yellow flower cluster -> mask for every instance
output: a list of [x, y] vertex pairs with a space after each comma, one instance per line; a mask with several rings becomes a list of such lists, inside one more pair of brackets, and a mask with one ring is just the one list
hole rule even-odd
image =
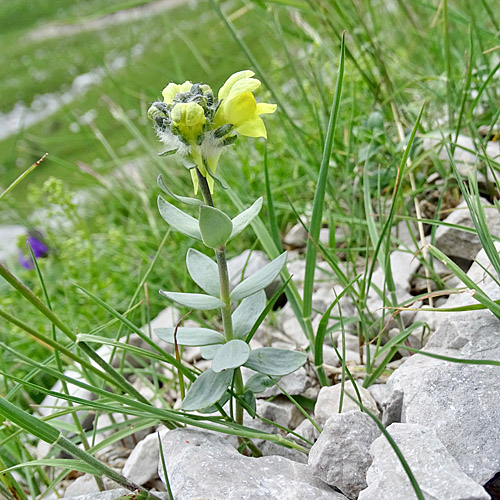
[[[253, 77], [255, 72], [248, 70], [244, 70], [231, 75], [220, 89], [217, 96], [219, 102], [214, 115], [210, 116], [208, 108], [203, 106], [203, 102], [192, 100], [183, 103], [178, 94], [189, 93], [194, 85], [188, 80], [182, 84], [169, 83], [162, 93], [164, 102], [170, 109], [170, 116], [171, 122], [177, 132], [190, 147], [190, 156], [196, 164], [201, 174], [206, 177], [211, 191], [213, 191], [214, 180], [207, 174], [206, 167], [214, 174], [223, 147], [216, 147], [213, 138], [217, 137], [219, 144], [226, 137], [235, 132], [244, 136], [268, 138], [265, 125], [260, 115], [274, 113], [277, 107], [275, 104], [257, 103], [253, 93], [262, 83]], [[212, 95], [212, 91], [208, 85], [199, 85], [202, 96]], [[191, 170], [194, 187], [196, 194], [198, 187], [198, 179], [195, 169]], [[223, 127], [232, 125], [224, 135], [213, 135]]]

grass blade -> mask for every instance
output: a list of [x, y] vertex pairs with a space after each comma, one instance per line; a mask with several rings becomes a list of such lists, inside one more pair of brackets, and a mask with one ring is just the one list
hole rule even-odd
[[[334, 134], [337, 122], [339, 112], [344, 72], [345, 46], [345, 32], [342, 36], [341, 45], [338, 76], [329, 121], [321, 165], [318, 180], [314, 197], [312, 217], [309, 229], [309, 238], [307, 242], [305, 275], [304, 282], [303, 317], [306, 324], [310, 319], [312, 311], [312, 301], [315, 266], [316, 268], [317, 249], [314, 242], [318, 241], [320, 232], [323, 212], [323, 207], [327, 182], [330, 158], [333, 146]], [[314, 335], [311, 330], [308, 335], [311, 349], [314, 349]]]

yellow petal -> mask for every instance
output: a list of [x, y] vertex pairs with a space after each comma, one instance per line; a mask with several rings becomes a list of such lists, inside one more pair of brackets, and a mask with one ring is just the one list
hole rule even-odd
[[[203, 164], [202, 156], [199, 154], [198, 150], [195, 146], [191, 146], [191, 157], [196, 164], [198, 169], [203, 174], [201, 175], [206, 176], [206, 172], [205, 168]], [[195, 169], [191, 169], [192, 172]]]
[[210, 170], [213, 174], [215, 174], [219, 159], [222, 151], [219, 151], [214, 155], [207, 158], [207, 162]]
[[233, 74], [228, 78], [224, 84], [220, 89], [218, 93], [218, 99], [224, 99], [228, 96], [231, 89], [234, 84], [241, 79], [248, 78], [252, 77], [255, 73], [250, 70], [244, 70]]
[[187, 81], [182, 84], [169, 83], [162, 92], [162, 95], [166, 104], [172, 104], [173, 100], [178, 93], [188, 92], [191, 88], [193, 84], [189, 81]]
[[209, 174], [207, 177], [207, 181], [209, 188], [211, 194], [213, 194], [214, 190], [214, 180]]
[[253, 95], [251, 92], [245, 92], [225, 101], [222, 103], [224, 118], [226, 123], [230, 123], [237, 127], [246, 121], [251, 120], [256, 116], [256, 112], [257, 104]]
[[198, 187], [199, 183], [196, 171], [194, 168], [190, 170], [193, 184], [194, 190], [194, 194], [196, 195], [198, 191]]
[[184, 138], [190, 143], [195, 143], [197, 138], [201, 133], [206, 120], [203, 109], [199, 104], [192, 102], [188, 103], [179, 103], [175, 104], [171, 111], [170, 115], [173, 123], [177, 127]]
[[206, 118], [204, 115], [204, 111], [202, 107], [198, 104], [194, 102], [187, 103], [180, 103], [176, 104], [172, 109], [171, 114], [171, 119], [176, 126], [181, 124], [190, 127], [194, 127], [202, 125], [206, 122]]
[[263, 121], [258, 115], [252, 119], [245, 121], [234, 130], [242, 135], [250, 137], [260, 137], [267, 138], [267, 132]]
[[232, 87], [229, 93], [227, 98], [231, 98], [242, 93], [247, 92], [252, 92], [258, 88], [262, 84], [259, 80], [252, 78], [245, 78], [236, 82]]
[[261, 103], [257, 103], [257, 107], [256, 111], [258, 115], [265, 114], [270, 114], [275, 112], [277, 108], [277, 104]]

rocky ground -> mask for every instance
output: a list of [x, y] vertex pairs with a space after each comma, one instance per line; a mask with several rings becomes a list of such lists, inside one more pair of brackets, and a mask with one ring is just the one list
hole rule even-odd
[[[167, 499], [158, 445], [160, 439], [170, 482], [175, 500], [289, 500], [380, 499], [403, 500], [415, 498], [408, 476], [389, 442], [373, 419], [348, 397], [344, 397], [342, 411], [338, 412], [342, 389], [340, 379], [341, 368], [333, 345], [324, 345], [324, 369], [335, 385], [321, 388], [311, 363], [280, 380], [280, 387], [292, 396], [304, 396], [316, 401], [311, 417], [322, 433], [275, 386], [258, 395], [257, 413], [305, 438], [310, 444], [291, 434], [286, 436], [310, 448], [308, 455], [267, 442], [257, 443], [265, 456], [255, 459], [238, 453], [236, 439], [195, 429], [152, 428], [135, 435], [133, 440], [106, 448], [98, 457], [137, 483], [159, 491]], [[394, 370], [390, 378], [383, 375], [367, 389], [361, 387], [363, 372], [357, 337], [349, 330], [345, 334], [346, 361], [358, 384], [363, 406], [380, 419], [405, 458], [427, 500], [479, 500], [500, 497], [500, 407], [498, 403], [500, 371], [498, 366], [454, 363], [401, 349], [397, 359], [388, 366]], [[488, 309], [471, 312], [447, 312], [407, 311], [404, 317], [405, 327], [418, 320], [427, 324], [430, 331], [419, 329], [413, 332], [407, 343], [426, 352], [467, 360], [500, 360], [500, 321]], [[467, 274], [493, 300], [500, 300], [500, 286], [489, 273], [491, 267], [478, 237], [443, 224], [436, 232], [435, 246], [467, 270]], [[410, 240], [400, 234], [401, 246], [390, 255], [398, 302], [406, 301], [422, 287], [423, 274]], [[285, 305], [276, 315], [276, 322], [262, 327], [252, 341], [256, 347], [269, 345], [302, 349], [308, 344], [289, 306]], [[65, 498], [113, 500], [126, 492], [105, 481], [108, 491], [99, 492], [92, 476], [82, 475], [66, 483]], [[299, 288], [304, 276], [303, 248], [307, 236], [297, 225], [284, 239], [290, 254], [288, 268]], [[325, 263], [319, 261], [314, 296], [314, 310], [325, 311], [341, 288], [332, 278]], [[436, 306], [442, 309], [478, 303], [468, 291], [437, 300]], [[471, 215], [463, 202], [447, 217], [446, 222], [473, 227]], [[500, 238], [500, 213], [492, 204], [485, 212], [491, 234]], [[152, 327], [174, 325], [178, 312], [170, 306], [152, 322]], [[450, 289], [464, 285], [436, 260], [435, 268]], [[246, 275], [261, 267], [266, 258], [261, 252], [254, 252], [245, 271]], [[184, 354], [187, 362], [204, 367], [198, 348], [187, 348]], [[380, 296], [374, 291], [367, 301], [373, 315], [382, 315]], [[355, 305], [345, 296], [340, 304], [343, 317], [356, 317]], [[230, 261], [231, 276], [240, 276], [246, 259], [244, 255]], [[276, 427], [247, 417], [245, 425], [276, 433]], [[383, 289], [383, 272], [375, 271], [374, 284]], [[388, 325], [388, 339], [399, 333], [399, 325]], [[334, 331], [330, 339], [342, 348], [342, 335]], [[63, 403], [49, 397], [41, 406], [45, 408]], [[347, 380], [344, 390], [356, 398], [353, 384]], [[48, 449], [40, 444], [38, 451], [39, 459], [47, 454]], [[99, 417], [98, 427], [106, 427], [106, 417]], [[318, 311], [312, 323], [317, 326], [321, 315]], [[79, 393], [80, 397], [89, 398], [93, 395]]]

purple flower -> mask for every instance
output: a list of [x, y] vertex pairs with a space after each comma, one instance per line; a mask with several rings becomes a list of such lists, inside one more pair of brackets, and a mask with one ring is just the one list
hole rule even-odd
[[26, 251], [19, 250], [19, 263], [26, 269], [30, 270], [35, 268], [34, 264], [28, 248], [28, 244], [31, 247], [33, 254], [36, 259], [45, 257], [48, 255], [49, 251], [48, 247], [40, 240], [38, 234], [37, 236], [29, 235], [26, 240]]

